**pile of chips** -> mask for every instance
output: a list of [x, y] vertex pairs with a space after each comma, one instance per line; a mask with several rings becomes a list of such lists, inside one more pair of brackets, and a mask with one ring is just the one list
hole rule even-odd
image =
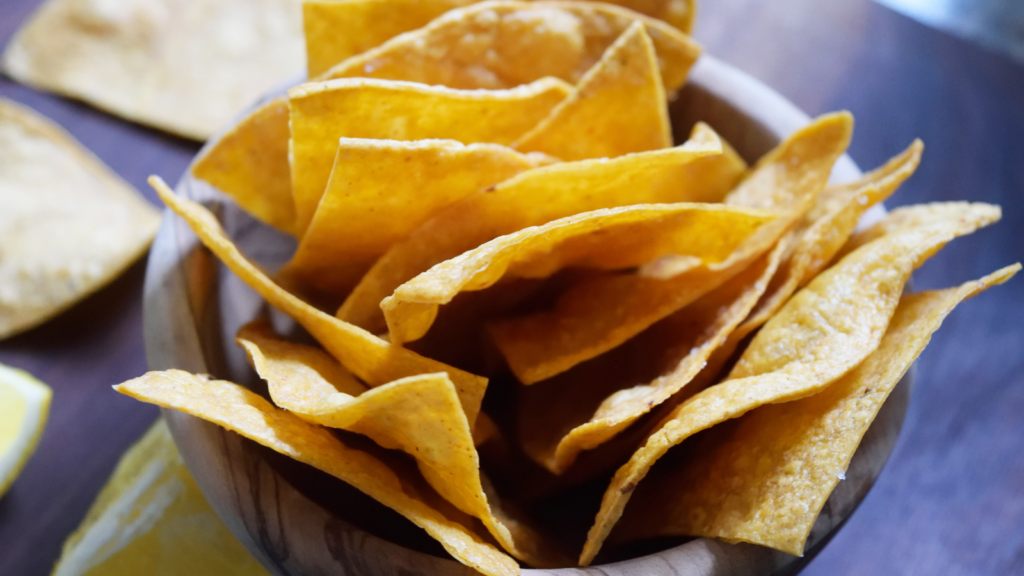
[[[903, 295], [910, 273], [949, 241], [1000, 219], [998, 206], [948, 202], [902, 208], [867, 230], [853, 233], [861, 214], [890, 195], [915, 170], [923, 150], [920, 141], [856, 182], [829, 186], [829, 174], [851, 139], [853, 119], [848, 113], [826, 114], [795, 133], [749, 168], [709, 125], [697, 124], [685, 143], [674, 146], [666, 107], [700, 52], [687, 33], [694, 6], [685, 2], [470, 2], [381, 0], [389, 17], [367, 17], [361, 2], [309, 2], [305, 6], [310, 81], [253, 111], [197, 160], [192, 174], [214, 185], [262, 221], [300, 239], [292, 261], [272, 277], [244, 256], [207, 209], [150, 180], [162, 198], [234, 273], [316, 339], [318, 347], [287, 340], [260, 316], [236, 335], [269, 391], [269, 400], [237, 384], [174, 370], [150, 373], [115, 387], [123, 394], [202, 417], [355, 486], [423, 529], [455, 558], [487, 575], [517, 574], [521, 567], [588, 565], [639, 539], [671, 536], [704, 536], [755, 543], [800, 555], [814, 521], [884, 400], [955, 304], [1013, 276], [1019, 264], [949, 290]], [[577, 532], [565, 523], [569, 508], [586, 516]], [[684, 457], [660, 458], [688, 438]], [[596, 485], [595, 499], [577, 498]]]

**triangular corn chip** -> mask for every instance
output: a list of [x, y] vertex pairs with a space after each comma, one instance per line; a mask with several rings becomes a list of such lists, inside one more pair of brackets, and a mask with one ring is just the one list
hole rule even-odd
[[295, 374], [294, 364], [315, 354], [320, 350], [280, 340], [264, 319], [243, 327], [237, 337], [237, 342], [245, 348], [256, 370], [267, 383], [271, 398], [277, 405], [307, 421], [331, 428], [338, 428], [365, 435], [384, 448], [401, 450], [414, 457], [425, 480], [443, 497], [461, 511], [481, 520], [493, 537], [512, 555], [525, 560], [506, 527], [493, 517], [481, 483], [479, 461], [468, 422], [463, 412], [453, 385], [445, 374], [425, 374], [400, 379], [355, 396], [340, 391], [317, 376]]
[[202, 242], [221, 259], [223, 263], [273, 306], [292, 317], [315, 337], [343, 366], [372, 387], [381, 385], [401, 378], [420, 374], [445, 372], [455, 385], [471, 427], [475, 421], [488, 380], [421, 356], [413, 352], [391, 344], [357, 327], [327, 315], [276, 285], [255, 265], [247, 259], [227, 236], [214, 216], [201, 205], [175, 195], [159, 177], [150, 177], [150, 183], [168, 206], [186, 221]]
[[675, 535], [692, 535], [755, 543], [800, 556], [817, 516], [836, 484], [841, 480], [861, 440], [886, 398], [927, 344], [931, 336], [958, 303], [1008, 279], [1020, 269], [1019, 263], [955, 288], [902, 296], [879, 347], [851, 372], [810, 398], [761, 407], [738, 420], [726, 437], [702, 438], [685, 459], [670, 467], [658, 467], [636, 495], [617, 532], [627, 538]]
[[315, 211], [313, 219], [284, 273], [316, 289], [338, 295], [345, 294], [383, 252], [425, 221], [436, 211], [486, 187], [548, 162], [538, 155], [525, 155], [498, 144], [464, 144], [451, 140], [426, 140], [406, 141], [341, 138], [324, 197], [302, 211]]
[[503, 277], [544, 278], [568, 266], [604, 269], [633, 268], [669, 254], [693, 259], [705, 265], [713, 266], [727, 260], [737, 248], [757, 230], [777, 217], [775, 213], [731, 208], [719, 204], [672, 204], [641, 205], [585, 212], [502, 236], [435, 266], [400, 286], [381, 303], [389, 329], [391, 343], [399, 344], [418, 339], [425, 334], [437, 315], [439, 306], [449, 302], [460, 292], [486, 289]]
[[944, 222], [956, 219], [958, 214], [963, 214], [965, 218], [977, 209], [982, 204], [974, 204], [967, 202], [938, 202], [928, 204], [904, 206], [894, 209], [882, 220], [870, 227], [853, 235], [836, 256], [836, 260], [843, 258], [850, 253], [879, 238], [931, 225], [938, 222]]
[[314, 78], [346, 59], [374, 48], [402, 33], [421, 28], [437, 17], [450, 10], [478, 2], [476, 0], [303, 0], [302, 5], [308, 76]]
[[[800, 207], [807, 211], [814, 205], [820, 193], [824, 188], [832, 166], [849, 145], [853, 129], [853, 116], [848, 112], [842, 111], [822, 115], [814, 119], [811, 123], [795, 132], [758, 161], [748, 177], [723, 200], [727, 204], [776, 210]], [[822, 181], [822, 171], [827, 179]]]
[[561, 80], [547, 78], [509, 90], [461, 90], [403, 82], [371, 79], [343, 79], [302, 85], [289, 90], [291, 179], [297, 219], [296, 231], [305, 231], [326, 188], [338, 149], [340, 137], [405, 140], [448, 138], [464, 143], [484, 143], [509, 144], [534, 126], [569, 94], [571, 87]]
[[[524, 441], [524, 449], [530, 457], [554, 473], [563, 473], [583, 450], [591, 450], [605, 443], [645, 414], [658, 407], [690, 383], [706, 364], [707, 359], [746, 316], [764, 292], [790, 242], [787, 237], [743, 271], [715, 290], [649, 328], [623, 345], [526, 391], [520, 406], [520, 436]], [[631, 382], [619, 380], [614, 392], [592, 382], [597, 373], [616, 375], [614, 370], [589, 370], [586, 364], [594, 362], [611, 366], [626, 365], [632, 361], [629, 356], [646, 357], [654, 350], [661, 351], [655, 363], [669, 367], [649, 382], [622, 388]], [[534, 416], [546, 403], [560, 406], [557, 422], [547, 422]], [[603, 396], [598, 407], [579, 399], [593, 397], [587, 390], [594, 390]], [[570, 393], [576, 402], [553, 402], [553, 396], [563, 397]]]
[[635, 22], [605, 52], [601, 59], [582, 78], [571, 94], [554, 108], [548, 117], [512, 145], [516, 149], [528, 152], [543, 152], [566, 161], [606, 157], [612, 158], [629, 153], [666, 148], [672, 145], [671, 127], [668, 118], [666, 97], [659, 73], [653, 45], [641, 22]]
[[600, 59], [602, 54], [633, 22], [640, 21], [645, 25], [657, 52], [664, 86], [667, 92], [674, 93], [684, 82], [689, 70], [699, 55], [700, 49], [689, 37], [665, 23], [626, 9], [600, 2], [526, 2], [510, 0], [495, 0], [450, 11], [423, 28], [396, 37], [374, 49], [341, 62], [324, 74], [327, 78], [360, 77], [397, 79], [458, 88], [508, 88], [549, 76], [575, 83]]
[[116, 386], [115, 390], [142, 401], [182, 411], [219, 425], [285, 455], [323, 471], [349, 484], [407, 518], [441, 543], [450, 554], [461, 562], [487, 575], [514, 575], [520, 572], [518, 564], [472, 531], [470, 523], [453, 509], [448, 511], [442, 508], [436, 498], [430, 498], [431, 489], [422, 479], [398, 474], [374, 455], [351, 447], [327, 430], [273, 406], [263, 398], [236, 384], [175, 370], [150, 373]]
[[58, 126], [30, 109], [0, 98], [0, 198], [0, 339], [25, 331], [53, 317], [113, 280], [146, 251], [159, 226], [159, 212], [145, 201], [137, 192]]
[[[333, 66], [348, 58], [375, 48], [399, 34], [421, 28], [447, 11], [479, 2], [480, 0], [305, 0], [303, 4], [303, 21], [305, 34], [308, 76], [313, 78], [326, 72]], [[609, 2], [668, 23], [689, 35], [695, 12], [693, 0], [614, 0]]]
[[797, 229], [798, 240], [758, 306], [734, 335], [740, 339], [761, 325], [777, 312], [789, 297], [830, 262], [852, 233], [861, 215], [870, 207], [883, 201], [916, 170], [924, 146], [918, 139], [903, 152], [881, 167], [848, 184], [827, 187], [807, 214], [801, 227]]
[[685, 33], [690, 35], [696, 14], [696, 0], [611, 0], [609, 3], [618, 5], [668, 23]]
[[700, 268], [666, 279], [659, 273], [653, 277], [644, 271], [634, 274], [587, 278], [568, 289], [551, 311], [495, 323], [491, 332], [514, 373], [525, 383], [538, 382], [613, 348], [715, 288], [773, 246], [789, 226], [796, 224], [824, 187], [833, 165], [849, 144], [853, 118], [847, 113], [824, 115], [786, 140], [761, 161], [750, 176], [726, 198], [729, 204], [789, 211], [790, 217], [770, 230], [766, 227], [730, 265], [719, 269]]
[[206, 140], [261, 95], [303, 70], [300, 2], [296, 0], [143, 0], [110, 3], [52, 0], [45, 3], [11, 41], [3, 56], [3, 71], [21, 82], [76, 98], [128, 119], [197, 140]]
[[[415, 80], [467, 89], [512, 87], [541, 78], [563, 68], [562, 61], [568, 58], [573, 69], [564, 76], [576, 81], [600, 58], [603, 52], [637, 18], [636, 14], [609, 5], [578, 2], [571, 6], [545, 6], [524, 14], [541, 22], [569, 22], [569, 29], [559, 25], [548, 31], [527, 25], [530, 18], [519, 19], [516, 11], [530, 8], [526, 3], [510, 2], [482, 9], [483, 15], [461, 23], [457, 15], [442, 18], [422, 30], [403, 35], [364, 56], [356, 56], [338, 66], [337, 76], [370, 76], [390, 80]], [[296, 230], [290, 216], [291, 181], [288, 160], [288, 127], [287, 99], [281, 96], [256, 109], [199, 158], [193, 168], [193, 175], [214, 185], [263, 221], [292, 234], [301, 235], [302, 229]], [[685, 36], [657, 21], [641, 18], [658, 51], [664, 85], [679, 87], [700, 49]], [[424, 47], [429, 46], [432, 37], [440, 46], [469, 40], [499, 42], [506, 53], [501, 59], [499, 68], [516, 68], [516, 81], [500, 81], [488, 73], [480, 73], [491, 56], [479, 48], [459, 52], [459, 82], [432, 81], [426, 77], [452, 76], [446, 69], [454, 62], [437, 53], [431, 69], [423, 68]], [[382, 68], [367, 68], [368, 62], [361, 61], [385, 49], [413, 62], [409, 69], [399, 65]], [[504, 41], [508, 37], [497, 33], [503, 20], [490, 18], [497, 13], [503, 14], [514, 38], [525, 35], [523, 47], [545, 47], [537, 57]], [[343, 11], [347, 2], [329, 2], [320, 6], [325, 9]], [[535, 43], [532, 34], [552, 38], [548, 43]], [[643, 12], [647, 3], [629, 1], [622, 4], [636, 4]], [[324, 80], [335, 76], [325, 74], [315, 79]], [[449, 134], [439, 134], [439, 138], [455, 137]], [[336, 29], [328, 34], [340, 35]]]
[[289, 114], [287, 98], [281, 97], [262, 104], [227, 132], [211, 147], [199, 155], [190, 171], [195, 178], [206, 181], [229, 196], [251, 215], [265, 223], [285, 232], [296, 235], [295, 205], [291, 192], [291, 174], [288, 160]]
[[441, 211], [388, 250], [363, 278], [338, 311], [339, 318], [376, 333], [387, 328], [378, 305], [400, 285], [435, 265], [500, 236], [586, 211], [645, 203], [686, 202], [692, 192], [670, 178], [678, 168], [702, 157], [721, 154], [721, 142], [713, 131], [702, 125], [696, 128], [690, 141], [675, 148], [629, 155], [609, 160], [590, 160], [557, 164], [527, 171], [475, 194]]
[[616, 473], [605, 495], [580, 559], [582, 566], [591, 562], [621, 514], [632, 493], [654, 463], [672, 447], [700, 431], [764, 405], [791, 401], [815, 394], [860, 364], [879, 344], [899, 300], [904, 285], [913, 269], [952, 239], [1000, 219], [998, 207], [976, 203], [954, 217], [934, 220], [925, 225], [882, 237], [856, 251], [814, 279], [808, 286], [796, 294], [755, 336], [730, 373], [727, 380], [692, 397], [671, 412], [639, 451]]

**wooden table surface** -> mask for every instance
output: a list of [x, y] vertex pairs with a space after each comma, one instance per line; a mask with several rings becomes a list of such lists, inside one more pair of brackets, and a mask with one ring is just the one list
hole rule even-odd
[[[695, 34], [709, 52], [765, 81], [811, 115], [838, 109], [853, 111], [857, 124], [850, 155], [866, 170], [880, 164], [919, 136], [927, 147], [918, 173], [889, 201], [889, 206], [941, 200], [985, 201], [1003, 205], [1004, 217], [1000, 224], [953, 243], [915, 274], [917, 288], [949, 287], [1024, 258], [1024, 66], [929, 28], [867, 0], [715, 0], [702, 3]], [[860, 509], [804, 573], [813, 575], [878, 574], [1024, 574], [1024, 279], [1019, 278], [961, 306], [946, 322], [922, 357], [908, 418], [890, 462]], [[146, 371], [142, 337], [141, 291], [145, 264], [140, 261], [119, 280], [46, 325], [0, 344], [0, 362], [29, 370], [55, 390], [50, 418], [38, 450], [16, 483], [0, 501], [0, 576], [48, 575], [67, 535], [77, 526], [120, 455], [156, 417], [157, 409], [114, 393], [109, 387]], [[199, 145], [125, 122], [79, 103], [36, 92], [0, 77], [0, 95], [26, 104], [58, 122], [153, 202], [157, 200], [143, 180], [151, 173], [176, 182]], [[0, 1], [0, 45], [7, 40], [41, 0]]]

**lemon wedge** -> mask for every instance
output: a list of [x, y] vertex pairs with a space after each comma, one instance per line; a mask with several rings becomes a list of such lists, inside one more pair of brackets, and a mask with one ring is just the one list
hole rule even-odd
[[0, 496], [2, 496], [15, 479], [36, 447], [47, 419], [52, 394], [50, 388], [40, 382], [24, 371], [0, 365]]
[[52, 576], [106, 576], [144, 574], [164, 576], [208, 575], [229, 576], [265, 576], [269, 575], [233, 536], [208, 504], [183, 462], [164, 421], [160, 419], [123, 457], [77, 531], [68, 538]]

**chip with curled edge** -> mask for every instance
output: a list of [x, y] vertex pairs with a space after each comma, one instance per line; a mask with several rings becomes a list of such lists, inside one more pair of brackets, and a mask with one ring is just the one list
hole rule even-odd
[[735, 251], [757, 231], [779, 217], [776, 213], [720, 205], [683, 203], [642, 205], [586, 212], [502, 236], [435, 266], [400, 286], [381, 303], [389, 329], [390, 341], [397, 344], [418, 339], [426, 333], [437, 314], [439, 306], [450, 302], [459, 292], [485, 289], [504, 277], [544, 278], [568, 266], [604, 269], [622, 269], [643, 265], [667, 254], [689, 257], [712, 269], [730, 260]]
[[[468, 422], [463, 412], [454, 387], [445, 373], [424, 374], [403, 378], [360, 393], [351, 375], [346, 378], [340, 365], [331, 365], [332, 359], [318, 349], [285, 341], [277, 336], [266, 320], [259, 320], [241, 328], [236, 340], [245, 349], [258, 373], [267, 383], [271, 398], [276, 405], [312, 423], [366, 435], [384, 448], [401, 450], [414, 458], [423, 477], [435, 491], [461, 511], [480, 520], [499, 544], [512, 555], [536, 566], [551, 565], [551, 560], [526, 554], [508, 530], [493, 514], [481, 482], [479, 461]], [[522, 526], [517, 536], [531, 541], [525, 543], [525, 550], [535, 551], [540, 548], [539, 535]]]
[[339, 150], [339, 137], [405, 140], [446, 138], [465, 143], [509, 144], [532, 128], [569, 94], [571, 86], [556, 78], [544, 78], [533, 83], [505, 90], [462, 90], [404, 82], [357, 78], [308, 83], [289, 90], [290, 132], [289, 148], [291, 167], [292, 191], [296, 209], [296, 232], [304, 233], [327, 186]]
[[[339, 318], [374, 332], [382, 332], [387, 328], [380, 307], [381, 301], [393, 293], [397, 287], [439, 263], [457, 256], [499, 236], [592, 210], [648, 203], [669, 203], [684, 202], [702, 193], [683, 184], [704, 182], [698, 177], [681, 181], [674, 178], [680, 168], [704, 157], [721, 155], [721, 139], [707, 125], [698, 125], [687, 142], [674, 148], [631, 154], [612, 159], [596, 159], [561, 163], [525, 171], [512, 178], [478, 192], [440, 211], [381, 256], [348, 297], [337, 313]], [[719, 174], [715, 164], [703, 164], [701, 168]]]
[[378, 386], [405, 377], [428, 373], [446, 373], [456, 387], [462, 406], [470, 425], [474, 425], [487, 384], [486, 379], [452, 367], [391, 344], [361, 329], [322, 312], [275, 284], [257, 266], [247, 259], [228, 237], [214, 216], [203, 206], [174, 194], [160, 178], [153, 176], [149, 181], [168, 207], [184, 219], [204, 244], [220, 258], [223, 263], [272, 305], [293, 318], [313, 335], [344, 367], [370, 386]]
[[437, 211], [481, 189], [507, 179], [525, 170], [554, 162], [552, 158], [539, 154], [523, 154], [499, 144], [463, 144], [457, 141], [436, 139], [407, 141], [342, 137], [339, 142], [333, 168], [323, 196], [301, 211], [315, 214], [292, 259], [282, 273], [320, 291], [332, 294], [343, 294], [354, 286], [380, 255]]
[[323, 471], [349, 484], [410, 520], [440, 542], [453, 557], [489, 576], [510, 576], [521, 573], [518, 564], [474, 531], [473, 518], [460, 512], [437, 495], [421, 477], [395, 468], [375, 454], [350, 446], [323, 427], [307, 422], [295, 415], [276, 407], [260, 396], [236, 384], [176, 370], [153, 372], [116, 386], [115, 390], [142, 401], [181, 411], [217, 424], [278, 452]]
[[[523, 395], [519, 410], [520, 418], [519, 434], [528, 455], [554, 473], [561, 474], [573, 464], [581, 452], [602, 446], [639, 419], [682, 391], [706, 365], [708, 358], [747, 315], [766, 289], [791, 241], [791, 235], [787, 235], [771, 250], [721, 286], [651, 327], [621, 346], [528, 389]], [[658, 371], [652, 380], [623, 388], [622, 384], [636, 381], [634, 375], [621, 369], [641, 361]], [[544, 409], [543, 405], [559, 405], [557, 413]]]
[[651, 467], [672, 447], [700, 431], [764, 405], [795, 400], [815, 394], [856, 367], [879, 345], [911, 271], [952, 239], [999, 220], [999, 208], [985, 204], [973, 204], [959, 211], [933, 211], [927, 205], [919, 209], [938, 215], [907, 228], [897, 229], [854, 251], [797, 293], [755, 336], [724, 381], [687, 400], [669, 414], [641, 448], [616, 473], [603, 498], [599, 512], [589, 534], [579, 562], [584, 565], [591, 563], [620, 516], [638, 483], [642, 481]]
[[825, 186], [832, 167], [849, 143], [852, 129], [852, 116], [848, 113], [835, 113], [822, 116], [787, 139], [757, 164], [750, 176], [726, 197], [726, 204], [787, 211], [788, 217], [777, 222], [774, 228], [767, 227], [750, 241], [743, 252], [737, 254], [729, 271], [698, 268], [665, 280], [662, 273], [614, 275], [586, 279], [564, 291], [553, 310], [495, 323], [490, 329], [497, 345], [520, 381], [530, 383], [541, 381], [611, 349], [714, 289], [772, 247], [785, 232], [797, 223]]
[[[303, 4], [303, 22], [306, 41], [307, 67], [310, 79], [318, 76], [348, 58], [372, 49], [400, 34], [418, 29], [450, 10], [474, 4], [481, 0], [348, 0], [341, 2], [334, 0], [305, 0]], [[695, 10], [694, 0], [613, 0], [608, 2], [665, 22], [688, 34], [692, 27]], [[523, 27], [523, 32], [539, 34], [544, 30], [533, 30]]]
[[423, 28], [398, 36], [376, 48], [343, 61], [324, 73], [324, 78], [361, 77], [390, 78], [460, 88], [507, 88], [534, 81], [545, 76], [557, 77], [575, 84], [601, 57], [604, 51], [634, 22], [642, 22], [654, 44], [665, 89], [672, 94], [679, 89], [700, 53], [700, 47], [685, 34], [663, 22], [611, 4], [600, 2], [526, 2], [511, 0], [495, 0], [450, 11]]
[[819, 393], [805, 399], [761, 407], [738, 419], [734, 426], [698, 439], [685, 458], [654, 469], [634, 496], [633, 501], [612, 537], [619, 539], [675, 535], [702, 536], [755, 543], [802, 556], [806, 540], [825, 501], [844, 475], [860, 442], [891, 391], [926, 346], [932, 334], [957, 304], [1009, 279], [1020, 269], [1019, 263], [955, 288], [902, 296], [879, 347], [855, 369]]
[[541, 152], [566, 160], [622, 156], [628, 153], [667, 148], [672, 145], [672, 135], [667, 112], [665, 91], [661, 81], [653, 45], [641, 22], [635, 22], [606, 50], [601, 59], [585, 74], [569, 96], [552, 110], [550, 115], [512, 145], [516, 150]]

